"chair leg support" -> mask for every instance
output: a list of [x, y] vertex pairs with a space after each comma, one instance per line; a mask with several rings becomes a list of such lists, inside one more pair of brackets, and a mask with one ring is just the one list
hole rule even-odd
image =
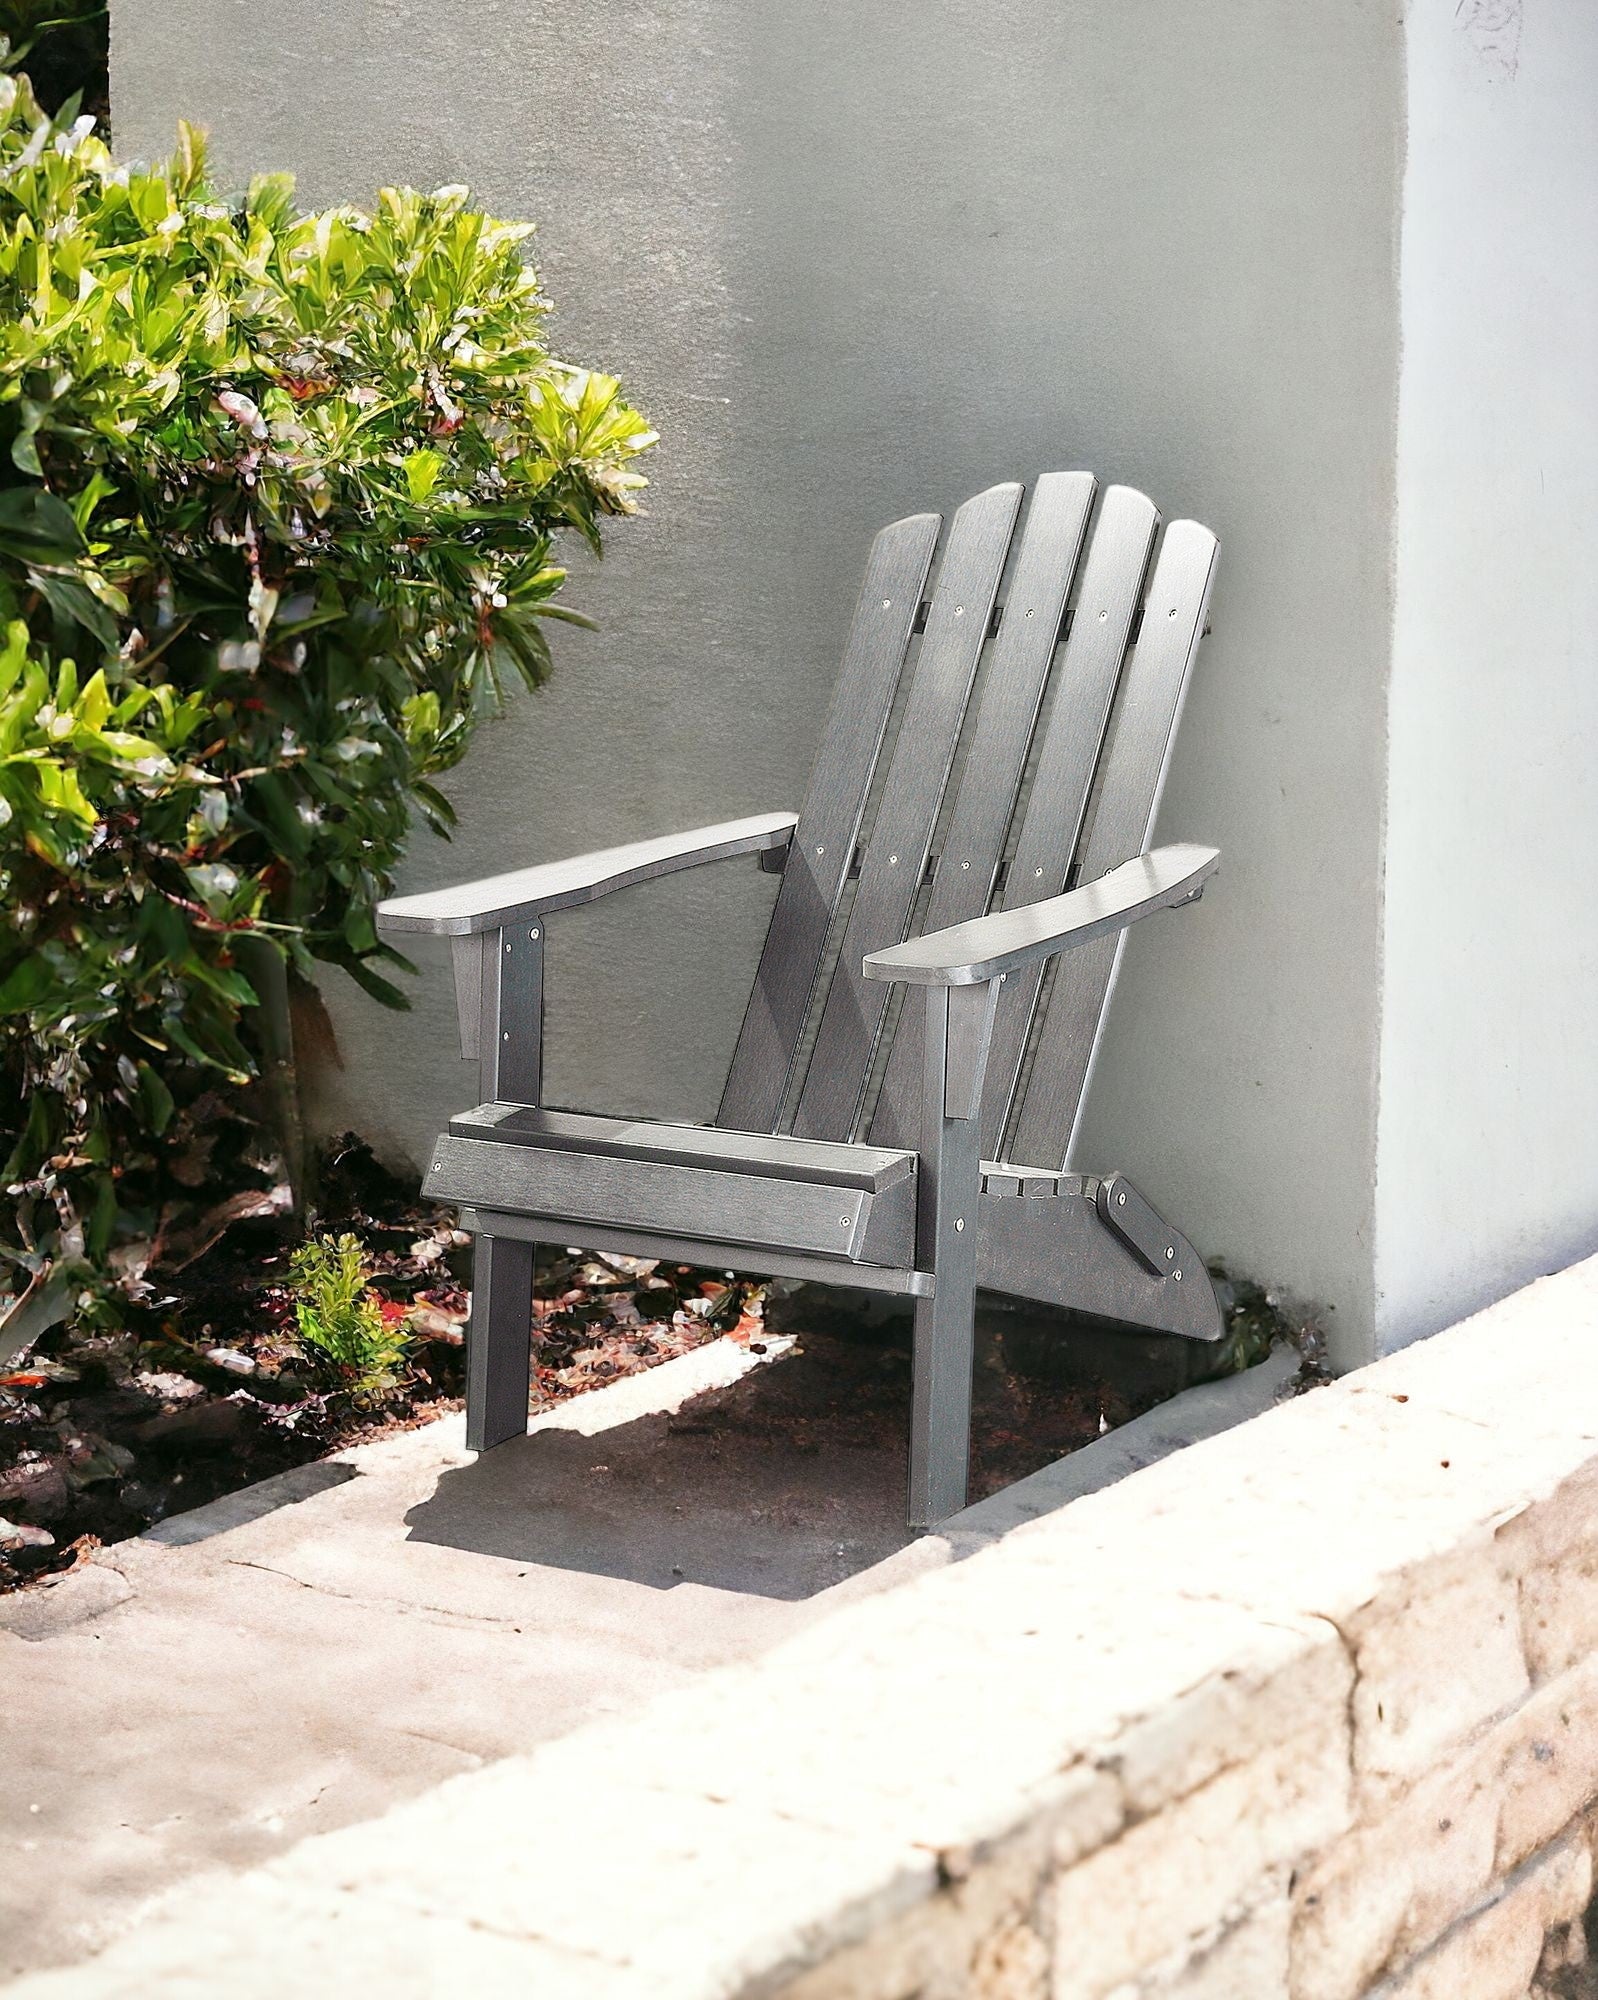
[[981, 1168], [979, 1119], [982, 1073], [993, 1016], [993, 989], [929, 987], [918, 1191], [918, 1263], [935, 1274], [934, 1296], [917, 1300], [914, 1325], [914, 1368], [910, 1460], [909, 1523], [912, 1528], [931, 1528], [964, 1508], [967, 1496]]
[[916, 1300], [914, 1323], [914, 1379], [910, 1457], [909, 1525], [915, 1529], [934, 1528], [966, 1505], [970, 1443], [974, 1336], [974, 1283], [962, 1286], [947, 1266], [938, 1271], [938, 1290], [932, 1298]]
[[528, 1415], [534, 1245], [513, 1238], [478, 1235], [474, 1244], [472, 1309], [467, 1333], [466, 1446], [481, 1453], [526, 1432]]

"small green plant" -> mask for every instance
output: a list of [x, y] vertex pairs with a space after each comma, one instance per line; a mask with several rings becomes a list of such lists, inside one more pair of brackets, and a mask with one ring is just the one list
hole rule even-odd
[[357, 1401], [376, 1400], [398, 1383], [410, 1340], [403, 1322], [389, 1323], [370, 1289], [368, 1266], [360, 1240], [348, 1233], [335, 1237], [323, 1235], [300, 1246], [290, 1262], [296, 1324], [302, 1344]]

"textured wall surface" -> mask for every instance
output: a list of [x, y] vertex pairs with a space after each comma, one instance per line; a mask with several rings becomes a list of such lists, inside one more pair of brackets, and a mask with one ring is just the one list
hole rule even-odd
[[1592, 556], [1598, 493], [1598, 243], [1592, 224], [1598, 185], [1598, 13], [1587, 0], [1418, 0], [1407, 23], [1409, 146], [1404, 186], [1396, 606], [1392, 679], [1377, 1244], [1379, 1342], [1397, 1346], [1598, 1244], [1598, 1072], [1592, 1030], [1598, 947], [1592, 887], [1598, 875], [1598, 575]]
[[[930, 0], [928, 5], [749, 7], [730, 0], [344, 0], [115, 0], [114, 115], [124, 151], [159, 151], [181, 113], [208, 123], [225, 178], [287, 165], [312, 199], [362, 198], [381, 180], [467, 181], [498, 210], [535, 216], [558, 345], [623, 373], [664, 433], [646, 522], [617, 530], [605, 569], [574, 590], [605, 630], [562, 638], [556, 682], [483, 740], [452, 788], [464, 821], [452, 850], [418, 836], [406, 887], [800, 799], [868, 536], [883, 520], [1052, 466], [1089, 465], [1217, 528], [1224, 546], [1213, 620], [1165, 795], [1160, 833], [1219, 842], [1226, 873], [1200, 907], [1133, 940], [1084, 1124], [1083, 1164], [1128, 1169], [1206, 1251], [1335, 1306], [1340, 1352], [1354, 1359], [1369, 1347], [1383, 721], [1389, 628], [1396, 302], [1393, 273], [1402, 86], [1399, 22], [1389, 4], [1242, 0], [1196, 8], [1171, 0]], [[771, 880], [737, 863], [563, 917], [551, 942], [550, 1087], [556, 1102], [707, 1116], [725, 1070], [772, 893]], [[322, 1114], [414, 1156], [471, 1085], [451, 1055], [452, 1013], [443, 960], [428, 960], [413, 1016], [384, 1018], [350, 988], [329, 987], [345, 1067], [323, 1079]]]

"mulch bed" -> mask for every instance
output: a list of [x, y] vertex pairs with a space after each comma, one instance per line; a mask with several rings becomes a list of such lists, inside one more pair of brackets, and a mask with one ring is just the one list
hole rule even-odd
[[[415, 1335], [404, 1380], [379, 1405], [364, 1408], [329, 1383], [297, 1341], [288, 1272], [292, 1246], [271, 1217], [244, 1215], [182, 1270], [152, 1273], [158, 1291], [117, 1336], [57, 1326], [0, 1383], [0, 1593], [73, 1567], [94, 1548], [136, 1535], [166, 1517], [355, 1443], [412, 1427], [462, 1406], [468, 1241], [448, 1216], [378, 1167], [365, 1147], [348, 1139], [331, 1151], [318, 1187], [319, 1229], [355, 1233], [365, 1245], [384, 1314], [407, 1322]], [[758, 1342], [764, 1293], [759, 1282], [638, 1260], [577, 1257], [552, 1252], [539, 1257], [533, 1327], [535, 1411], [686, 1352], [726, 1333]]]
[[[317, 1184], [317, 1229], [361, 1238], [385, 1316], [407, 1323], [413, 1339], [403, 1380], [377, 1404], [365, 1407], [330, 1382], [297, 1340], [282, 1216], [254, 1197], [221, 1205], [228, 1222], [191, 1240], [180, 1268], [152, 1271], [156, 1289], [116, 1336], [59, 1325], [0, 1379], [0, 1593], [75, 1567], [93, 1548], [137, 1535], [164, 1518], [358, 1442], [415, 1426], [462, 1405], [469, 1242], [445, 1211], [419, 1200], [351, 1136], [330, 1149]], [[535, 1412], [728, 1335], [763, 1353], [768, 1291], [761, 1281], [678, 1265], [541, 1250], [534, 1287], [532, 1408]], [[907, 1320], [871, 1326], [809, 1298], [779, 1313], [824, 1368], [761, 1370], [755, 1385], [696, 1399], [672, 1420], [672, 1429], [755, 1429], [796, 1450], [904, 1443], [910, 1364]], [[1071, 1378], [1040, 1371], [1024, 1319], [979, 1334], [972, 1495], [979, 1498], [1089, 1442], [1184, 1386], [1117, 1365], [1126, 1345], [1069, 1344], [1085, 1363]], [[1305, 1352], [1304, 1386], [1323, 1378], [1311, 1328], [1292, 1325], [1255, 1286], [1228, 1286], [1232, 1348], [1217, 1373], [1259, 1358], [1284, 1336]]]

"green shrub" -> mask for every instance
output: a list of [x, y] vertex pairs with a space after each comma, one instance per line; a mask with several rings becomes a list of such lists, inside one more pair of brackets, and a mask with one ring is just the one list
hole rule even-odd
[[37, 95], [46, 108], [55, 113], [73, 100], [103, 124], [108, 115], [109, 21], [106, 0], [0, 0], [0, 68], [13, 69], [25, 61]]
[[360, 1241], [352, 1235], [320, 1236], [297, 1248], [290, 1263], [296, 1325], [302, 1345], [329, 1371], [336, 1385], [363, 1401], [374, 1400], [396, 1384], [405, 1360], [410, 1337], [401, 1324], [388, 1324], [369, 1288], [369, 1272]]
[[68, 129], [43, 117], [25, 80], [0, 76], [0, 631], [7, 634], [0, 708], [0, 1026], [0, 1296], [53, 1289], [52, 1312], [109, 1300], [108, 1278], [134, 1289], [182, 1192], [168, 1174], [166, 1127], [202, 1097], [243, 1087], [281, 1027], [262, 1020], [256, 998], [328, 960], [388, 1005], [404, 1005], [373, 924], [414, 811], [445, 832], [453, 814], [433, 781], [461, 758], [476, 722], [502, 705], [506, 676], [535, 687], [550, 669], [544, 621], [566, 616], [555, 539], [569, 529], [598, 550], [601, 517], [633, 511], [635, 455], [654, 439], [612, 379], [554, 361], [543, 345], [544, 304], [522, 250], [527, 231], [475, 213], [462, 190], [384, 190], [371, 217], [348, 207], [301, 215], [285, 176], [260, 177], [240, 204], [217, 200], [191, 129], [169, 167], [119, 168], [83, 119]]

